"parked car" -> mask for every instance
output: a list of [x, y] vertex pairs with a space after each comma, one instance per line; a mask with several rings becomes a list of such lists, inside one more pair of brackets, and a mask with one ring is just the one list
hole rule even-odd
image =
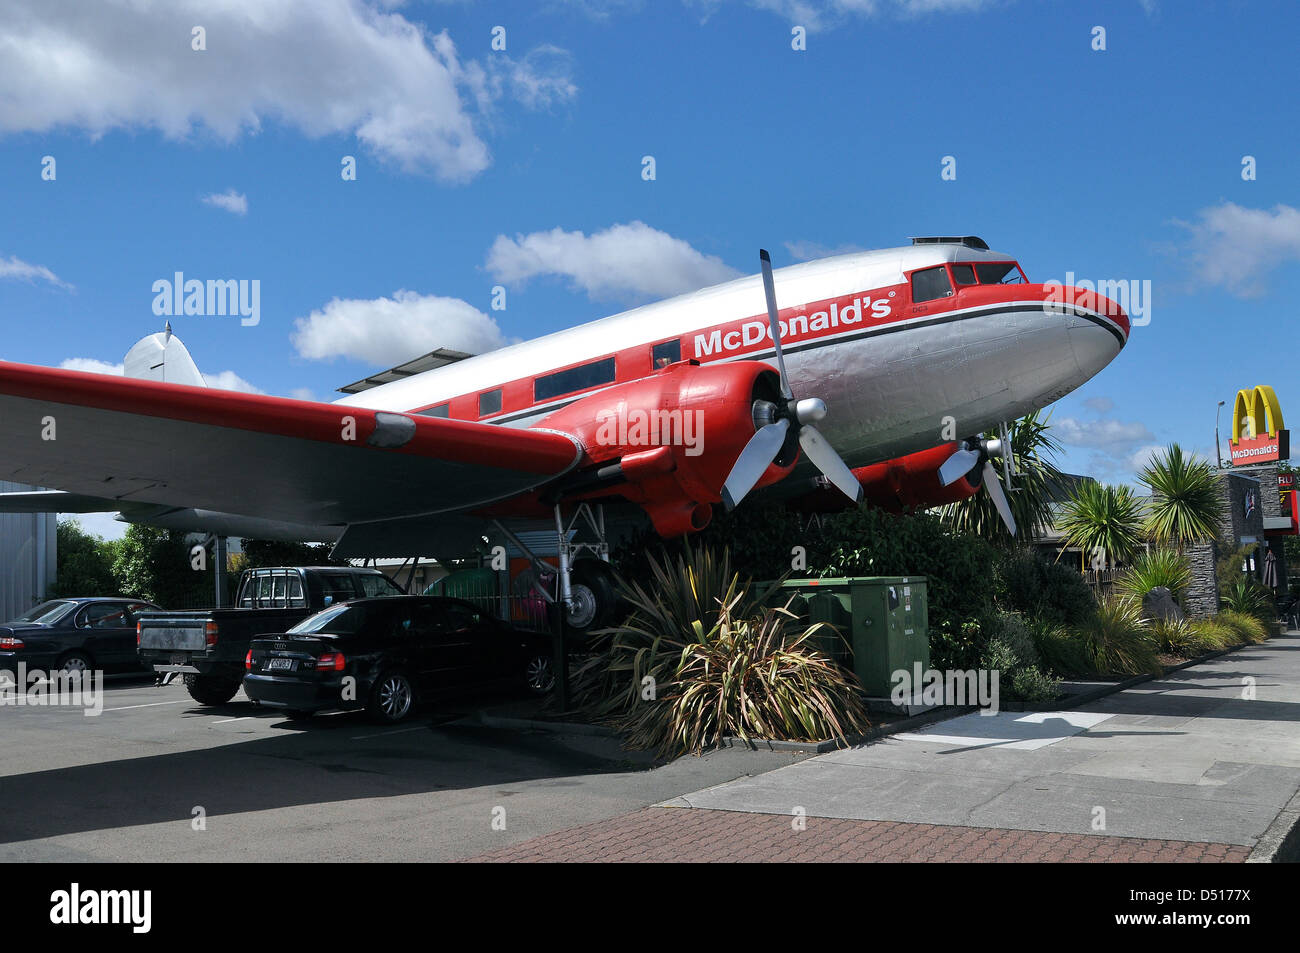
[[288, 710], [291, 716], [302, 717], [321, 710], [365, 709], [379, 721], [396, 722], [408, 717], [419, 703], [491, 685], [524, 685], [542, 695], [554, 686], [550, 638], [544, 635], [518, 630], [489, 616], [468, 602], [443, 597], [411, 596], [353, 601], [319, 612], [282, 634], [254, 639], [247, 654], [243, 688], [251, 700]]
[[244, 673], [244, 660], [251, 640], [259, 634], [281, 632], [325, 607], [362, 597], [401, 596], [401, 591], [388, 576], [372, 568], [344, 567], [278, 567], [247, 570], [241, 580], [234, 608], [158, 612], [146, 615], [139, 621], [138, 650], [140, 659], [159, 673], [183, 673], [187, 690], [197, 702], [207, 705], [222, 705], [237, 693]]
[[0, 626], [0, 667], [16, 672], [19, 662], [25, 662], [28, 670], [82, 672], [91, 670], [124, 671], [147, 669], [141, 662], [136, 651], [137, 613], [159, 609], [155, 605], [136, 599], [110, 598], [65, 598], [43, 602], [19, 617]]

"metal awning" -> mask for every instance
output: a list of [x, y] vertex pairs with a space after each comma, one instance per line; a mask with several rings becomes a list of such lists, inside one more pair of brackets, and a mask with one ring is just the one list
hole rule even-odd
[[475, 355], [448, 348], [441, 348], [389, 369], [339, 388], [339, 392], [347, 394], [357, 394], [381, 385], [390, 383], [470, 358]]

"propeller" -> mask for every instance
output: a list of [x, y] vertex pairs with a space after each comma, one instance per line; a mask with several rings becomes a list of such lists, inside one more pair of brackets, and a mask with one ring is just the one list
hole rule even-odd
[[795, 399], [789, 384], [783, 353], [770, 256], [766, 250], [760, 250], [763, 282], [770, 328], [780, 380], [781, 404], [760, 400], [754, 403], [753, 416], [757, 429], [737, 459], [722, 488], [721, 497], [727, 509], [732, 510], [751, 491], [768, 467], [779, 457], [791, 438], [791, 427], [804, 456], [835, 486], [856, 503], [862, 499], [863, 488], [848, 466], [813, 425], [827, 415], [827, 405], [819, 398]]
[[1001, 457], [1004, 461], [1004, 471], [1009, 476], [1012, 464], [1007, 449], [1010, 445], [1004, 424], [1000, 438], [993, 438], [961, 441], [959, 447], [939, 468], [938, 475], [942, 485], [947, 486], [979, 467], [981, 471], [981, 483], [988, 494], [1005, 526], [1013, 536], [1017, 534], [1017, 527], [1007, 497], [991, 459]]

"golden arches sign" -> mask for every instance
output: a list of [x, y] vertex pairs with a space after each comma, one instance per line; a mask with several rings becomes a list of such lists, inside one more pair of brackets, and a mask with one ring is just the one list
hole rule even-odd
[[1284, 427], [1282, 414], [1274, 390], [1268, 385], [1259, 385], [1250, 390], [1239, 390], [1235, 400], [1231, 442], [1236, 445], [1243, 439], [1249, 440], [1259, 434], [1259, 425], [1263, 421], [1268, 437], [1276, 437]]

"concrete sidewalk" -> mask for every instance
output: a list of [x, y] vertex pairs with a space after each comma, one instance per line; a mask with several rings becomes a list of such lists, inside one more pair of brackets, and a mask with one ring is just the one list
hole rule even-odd
[[[545, 859], [549, 842], [573, 859], [730, 859], [727, 844], [767, 843], [802, 812], [807, 817], [805, 833], [821, 832], [765, 859], [868, 859], [896, 854], [900, 839], [919, 848], [896, 859], [1157, 859], [1239, 860], [1271, 852], [1295, 822], [1300, 805], [1300, 633], [1288, 633], [1068, 711], [965, 716], [689, 794], [589, 832], [605, 847], [594, 855], [573, 848], [588, 839], [580, 828], [519, 845], [514, 852], [494, 852], [490, 859]], [[762, 847], [744, 850], [744, 859], [764, 859]], [[841, 826], [818, 824], [816, 818], [841, 819]], [[846, 857], [845, 838], [858, 846]]]

